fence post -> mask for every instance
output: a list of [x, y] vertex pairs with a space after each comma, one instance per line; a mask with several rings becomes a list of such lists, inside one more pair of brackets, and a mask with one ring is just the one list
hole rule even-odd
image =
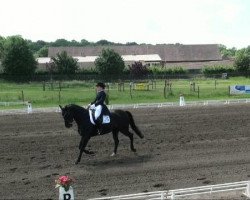
[[24, 104], [24, 94], [23, 90], [21, 91], [22, 95], [22, 100]]
[[246, 193], [246, 195], [249, 199], [250, 197], [250, 180], [247, 184]]
[[175, 198], [175, 195], [173, 191], [172, 194], [170, 198], [172, 200], [176, 199]]
[[200, 96], [200, 91], [199, 86], [197, 87], [198, 91], [198, 99]]
[[132, 82], [130, 82], [130, 96], [132, 100]]
[[43, 81], [43, 91], [45, 91], [45, 81]]
[[166, 85], [164, 88], [164, 97], [166, 100]]
[[61, 92], [61, 81], [59, 81], [59, 89]]
[[59, 90], [59, 103], [61, 103], [61, 90]]

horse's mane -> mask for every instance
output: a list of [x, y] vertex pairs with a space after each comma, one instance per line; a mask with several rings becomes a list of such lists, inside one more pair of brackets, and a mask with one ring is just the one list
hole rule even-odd
[[68, 104], [70, 105], [65, 106], [71, 109], [78, 110], [88, 111], [87, 110], [86, 108], [85, 110], [85, 108], [75, 104]]
[[70, 105], [66, 105], [66, 109], [67, 108], [75, 113], [76, 115], [81, 117], [82, 119], [83, 115], [85, 118], [88, 114], [88, 110], [83, 107], [80, 106], [75, 104], [68, 104]]

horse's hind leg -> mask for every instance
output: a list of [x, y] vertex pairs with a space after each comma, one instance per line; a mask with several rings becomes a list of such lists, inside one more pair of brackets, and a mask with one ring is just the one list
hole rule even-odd
[[136, 152], [136, 148], [135, 150], [133, 142], [134, 141], [133, 137], [133, 133], [129, 132], [129, 130], [125, 130], [127, 131], [121, 131], [124, 135], [130, 138], [130, 145], [131, 151]]
[[110, 156], [114, 156], [117, 152], [118, 144], [119, 144], [118, 133], [120, 131], [115, 130], [111, 133], [113, 133], [113, 137], [115, 145], [113, 154]]

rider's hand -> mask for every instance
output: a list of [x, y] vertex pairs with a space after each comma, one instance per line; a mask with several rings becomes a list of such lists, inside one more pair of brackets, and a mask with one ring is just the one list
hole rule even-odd
[[95, 104], [91, 104], [93, 105], [90, 105], [90, 109], [95, 109]]

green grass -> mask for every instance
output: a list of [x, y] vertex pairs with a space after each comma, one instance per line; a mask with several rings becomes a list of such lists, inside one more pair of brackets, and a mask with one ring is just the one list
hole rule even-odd
[[[167, 91], [165, 99], [164, 94], [164, 90], [165, 80], [156, 80], [156, 88], [152, 89], [150, 85], [150, 91], [132, 90], [130, 91], [129, 81], [125, 83], [125, 91], [118, 91], [118, 87], [117, 83], [111, 83], [108, 91], [110, 104], [123, 104], [146, 103], [177, 102], [181, 93], [184, 95], [186, 101], [190, 101], [224, 99], [231, 99], [250, 98], [250, 95], [245, 94], [243, 95], [239, 95], [229, 96], [228, 86], [233, 85], [250, 85], [250, 79], [243, 77], [235, 77], [237, 78], [223, 79], [194, 79], [196, 86], [196, 91], [190, 91], [190, 80], [171, 80], [172, 86], [172, 92]], [[51, 84], [47, 83], [45, 86], [45, 92], [43, 89], [43, 82], [37, 82], [18, 84], [4, 81], [0, 81], [0, 102], [22, 102], [24, 97], [24, 101], [31, 101], [33, 107], [45, 107], [58, 106], [58, 104], [67, 105], [65, 104], [73, 103], [81, 105], [86, 105], [95, 98], [95, 82], [75, 81], [66, 81], [61, 83], [62, 90], [60, 91], [58, 82], [54, 83], [52, 89]], [[21, 107], [19, 106], [6, 106], [0, 105], [0, 109], [12, 108]], [[198, 86], [199, 88], [199, 98], [198, 95]], [[214, 85], [216, 80], [216, 86]]]

